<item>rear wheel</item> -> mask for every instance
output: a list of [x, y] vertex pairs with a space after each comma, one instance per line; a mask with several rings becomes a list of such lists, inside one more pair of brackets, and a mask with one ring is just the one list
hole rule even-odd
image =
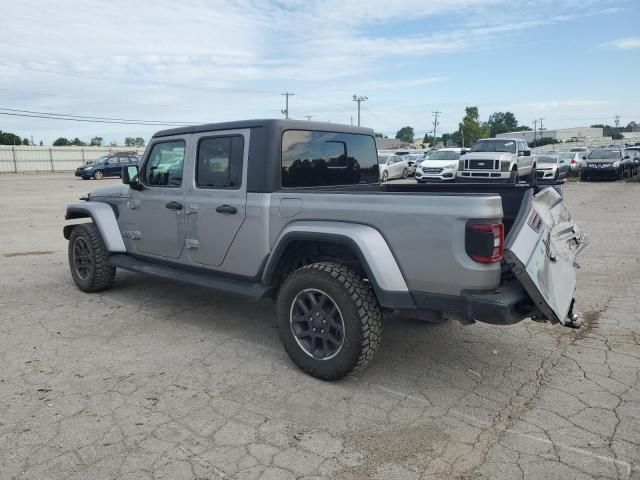
[[100, 180], [103, 179], [104, 175], [102, 171], [98, 170], [93, 174], [93, 178], [96, 180]]
[[277, 325], [280, 338], [289, 356], [296, 365], [310, 375], [323, 380], [336, 380], [365, 367], [373, 358], [380, 345], [382, 328], [380, 308], [370, 286], [352, 270], [340, 264], [323, 262], [308, 265], [297, 270], [286, 279], [279, 292], [277, 300]]
[[97, 228], [93, 223], [78, 225], [73, 229], [69, 237], [68, 254], [69, 264], [72, 277], [79, 289], [86, 292], [97, 292], [111, 287], [115, 278], [116, 268], [110, 265], [108, 252]]

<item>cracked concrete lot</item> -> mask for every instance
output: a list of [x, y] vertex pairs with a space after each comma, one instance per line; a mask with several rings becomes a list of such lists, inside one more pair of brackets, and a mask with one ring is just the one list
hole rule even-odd
[[577, 308], [587, 324], [579, 331], [527, 321], [508, 328], [479, 324], [464, 327], [456, 323], [437, 325], [394, 319], [386, 320], [383, 345], [374, 363], [363, 372], [336, 383], [320, 382], [298, 371], [281, 348], [274, 324], [275, 310], [271, 302], [247, 303], [206, 291], [118, 271], [116, 287], [102, 294], [83, 294], [71, 282], [62, 230], [65, 205], [99, 185], [64, 175], [0, 176], [0, 427], [0, 478], [5, 479], [406, 479], [539, 479], [640, 478], [640, 243], [639, 184], [620, 183], [567, 184], [565, 197], [575, 217], [592, 239], [580, 262]]

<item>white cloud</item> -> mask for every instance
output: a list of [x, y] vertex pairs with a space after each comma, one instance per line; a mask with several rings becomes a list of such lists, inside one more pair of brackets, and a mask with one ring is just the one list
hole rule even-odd
[[616, 48], [624, 50], [636, 49], [640, 49], [640, 37], [628, 37], [626, 38], [619, 39], [610, 43], [610, 45]]

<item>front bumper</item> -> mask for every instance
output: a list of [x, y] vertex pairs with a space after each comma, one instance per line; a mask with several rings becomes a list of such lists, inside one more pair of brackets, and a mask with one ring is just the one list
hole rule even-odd
[[595, 168], [593, 167], [583, 166], [580, 170], [580, 175], [591, 178], [612, 178], [619, 177], [622, 172], [622, 167], [599, 167]]
[[455, 180], [456, 176], [456, 169], [428, 168], [426, 172], [422, 168], [418, 168], [415, 173], [415, 177], [418, 182], [433, 181], [451, 181]]
[[539, 169], [536, 171], [536, 175], [537, 179], [544, 180], [550, 180], [555, 178], [556, 171], [552, 169], [546, 170], [548, 169], [543, 170]]
[[457, 181], [465, 182], [490, 181], [501, 181], [506, 182], [510, 181], [511, 172], [505, 172], [493, 170], [480, 171], [470, 170], [466, 170], [462, 171], [458, 171], [457, 176]]

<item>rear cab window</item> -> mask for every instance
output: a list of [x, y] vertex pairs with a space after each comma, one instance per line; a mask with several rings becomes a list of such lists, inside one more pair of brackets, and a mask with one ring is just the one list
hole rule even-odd
[[371, 135], [298, 130], [286, 130], [282, 136], [281, 165], [281, 184], [283, 188], [318, 187], [375, 184], [379, 182], [378, 156], [374, 139]]

